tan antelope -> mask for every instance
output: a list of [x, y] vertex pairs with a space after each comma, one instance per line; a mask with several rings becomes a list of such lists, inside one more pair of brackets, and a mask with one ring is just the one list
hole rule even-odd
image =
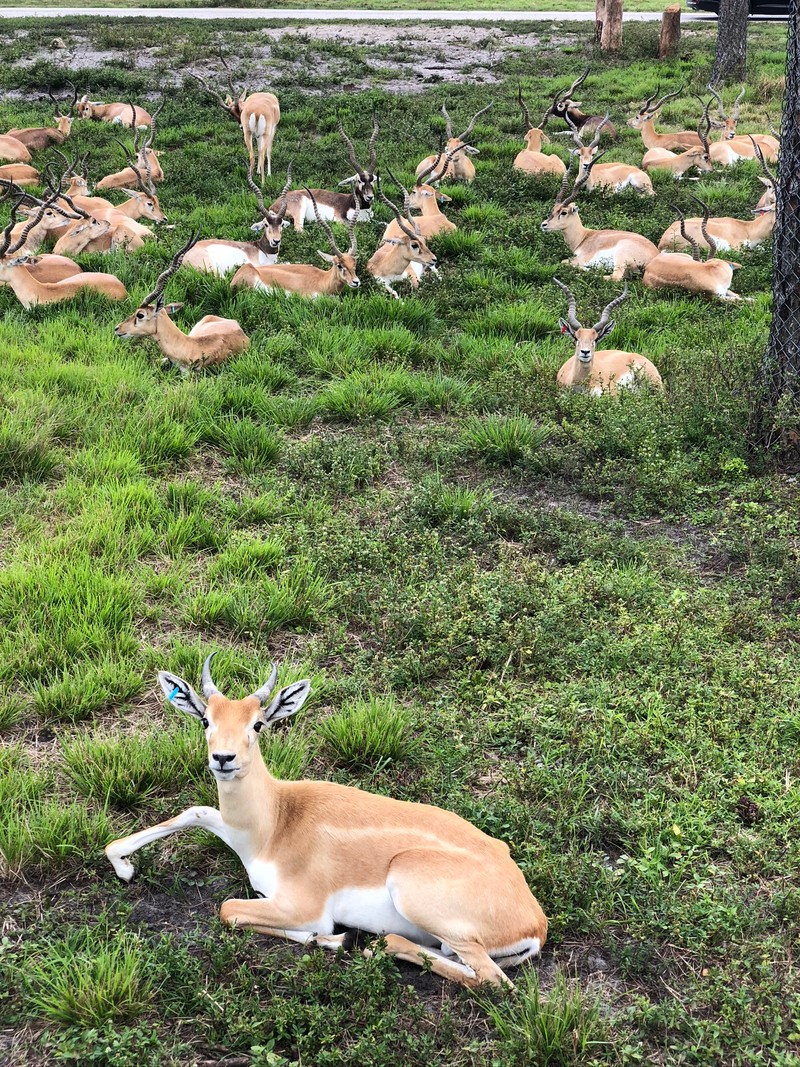
[[[88, 95], [83, 95], [77, 105], [77, 118], [107, 122], [115, 124], [126, 124], [130, 121], [130, 103], [117, 102], [106, 104], [100, 102], [88, 101]], [[135, 123], [137, 127], [150, 127], [152, 116], [144, 109], [137, 105], [135, 109]]]
[[127, 146], [118, 141], [129, 161], [129, 166], [120, 171], [109, 174], [96, 183], [96, 190], [128, 187], [135, 184], [142, 187], [142, 172], [145, 176], [148, 188], [155, 194], [155, 185], [164, 181], [164, 175], [158, 158], [158, 154], [152, 147], [156, 130], [156, 120], [163, 104], [163, 102], [153, 114], [145, 142], [140, 144], [142, 130], [134, 126], [133, 152], [128, 151]]
[[279, 201], [280, 206], [276, 212], [266, 208], [260, 188], [253, 180], [252, 173], [248, 171], [247, 181], [255, 195], [262, 219], [250, 228], [259, 235], [252, 242], [218, 239], [208, 239], [197, 242], [187, 253], [183, 263], [200, 271], [223, 276], [231, 269], [248, 263], [256, 267], [276, 264], [280, 250], [283, 226], [288, 225], [285, 220], [287, 203], [286, 198], [291, 185], [291, 162], [287, 170], [287, 180]]
[[15, 163], [27, 163], [31, 162], [32, 157], [29, 150], [23, 143], [12, 136], [6, 134], [0, 136], [0, 160], [6, 160]]
[[649, 97], [635, 115], [629, 120], [628, 125], [633, 128], [640, 130], [645, 148], [649, 149], [660, 148], [672, 151], [678, 151], [702, 146], [702, 142], [698, 133], [694, 131], [685, 131], [660, 134], [656, 132], [654, 124], [664, 103], [679, 96], [683, 89], [682, 85], [677, 91], [665, 95], [653, 103], [658, 92]]
[[[241, 126], [249, 156], [249, 168], [252, 173], [255, 163], [255, 156], [253, 148], [253, 139], [257, 142], [258, 175], [264, 180], [264, 159], [266, 154], [267, 166], [267, 175], [271, 176], [271, 158], [272, 146], [276, 130], [280, 120], [280, 110], [278, 98], [271, 92], [259, 92], [248, 95], [246, 87], [237, 92], [229, 78], [230, 95], [223, 98], [198, 75], [192, 74], [208, 93], [214, 97], [223, 109]], [[224, 66], [228, 69], [226, 63], [222, 60]]]
[[254, 693], [240, 700], [227, 699], [212, 682], [209, 655], [201, 672], [204, 701], [182, 678], [162, 671], [158, 679], [169, 703], [199, 720], [205, 729], [209, 767], [217, 782], [219, 808], [192, 807], [171, 819], [110, 843], [104, 850], [118, 877], [129, 883], [135, 871], [129, 857], [145, 845], [185, 829], [203, 828], [222, 840], [239, 856], [260, 899], [230, 899], [221, 904], [221, 921], [287, 940], [335, 949], [352, 945], [352, 933], [334, 933], [336, 925], [381, 935], [387, 952], [465, 986], [512, 984], [503, 970], [539, 954], [547, 936], [547, 919], [505, 843], [492, 838], [453, 813], [430, 805], [405, 802], [327, 781], [280, 781], [269, 773], [259, 747], [258, 732], [297, 713], [307, 698], [311, 682], [304, 680], [285, 686], [273, 697], [277, 671]]
[[[406, 217], [414, 230], [425, 239], [441, 233], [448, 233], [457, 231], [457, 225], [449, 220], [439, 208], [439, 202], [448, 203], [452, 199], [433, 185], [440, 180], [441, 174], [445, 172], [454, 153], [440, 152], [429, 170], [421, 173], [416, 179], [414, 188], [410, 194], [392, 173], [388, 171], [389, 175], [403, 192]], [[393, 238], [401, 238], [404, 233], [396, 217], [386, 226], [383, 236], [384, 241]], [[422, 272], [421, 265], [413, 263], [410, 269], [421, 268], [415, 272], [419, 278]], [[419, 210], [421, 214], [412, 218], [409, 212], [413, 209]], [[460, 152], [463, 148], [458, 148], [455, 152]]]
[[572, 157], [555, 203], [548, 218], [541, 223], [541, 229], [545, 232], [561, 232], [566, 244], [574, 255], [563, 262], [582, 269], [600, 268], [611, 269], [611, 274], [607, 276], [612, 280], [622, 280], [627, 269], [640, 269], [659, 253], [654, 244], [640, 234], [615, 230], [592, 230], [582, 224], [575, 201], [580, 190], [589, 178], [583, 173], [576, 178], [571, 193], [567, 194], [575, 157]]
[[437, 259], [428, 247], [420, 233], [418, 219], [413, 219], [408, 216], [409, 206], [406, 193], [406, 220], [402, 218], [398, 208], [384, 195], [382, 190], [378, 187], [379, 196], [395, 215], [395, 219], [401, 232], [399, 236], [386, 238], [367, 263], [367, 270], [376, 280], [382, 284], [393, 298], [399, 299], [399, 295], [390, 283], [405, 279], [409, 281], [413, 289], [419, 286], [419, 278], [426, 268], [435, 270]]
[[[467, 139], [472, 132], [478, 118], [493, 106], [492, 102], [474, 114], [464, 132], [455, 138], [452, 132], [452, 121], [444, 104], [441, 111], [446, 123], [446, 148], [450, 155], [451, 161], [440, 180], [450, 180], [468, 182], [472, 182], [476, 174], [475, 166], [467, 156], [479, 154], [479, 150], [467, 143]], [[417, 176], [428, 169], [437, 157], [433, 154], [428, 156], [419, 163], [415, 172]]]
[[697, 130], [700, 146], [691, 147], [679, 153], [663, 147], [649, 148], [643, 157], [642, 166], [644, 170], [660, 169], [669, 171], [674, 178], [681, 180], [689, 170], [696, 169], [702, 172], [710, 172], [713, 168], [712, 150], [717, 146], [709, 144], [708, 135], [711, 124], [708, 114], [708, 105], [706, 104]]
[[757, 143], [768, 160], [775, 162], [777, 158], [780, 142], [777, 136], [759, 133], [742, 135], [737, 135], [737, 129], [739, 114], [739, 107], [747, 89], [743, 86], [734, 103], [732, 116], [728, 116], [725, 111], [721, 95], [710, 84], [706, 87], [716, 99], [718, 105], [719, 119], [713, 122], [714, 128], [721, 130], [722, 144], [726, 142], [733, 142], [733, 148], [738, 158], [753, 158], [752, 140]]
[[10, 181], [20, 186], [38, 185], [40, 182], [40, 175], [38, 170], [32, 166], [24, 164], [9, 164], [0, 166], [0, 181]]
[[608, 121], [608, 116], [586, 114], [580, 110], [581, 102], [572, 100], [572, 94], [583, 85], [591, 69], [588, 65], [583, 72], [568, 88], [557, 91], [542, 120], [541, 126], [543, 130], [552, 116], [583, 132], [593, 133], [602, 122], [604, 130], [604, 135], [613, 140], [618, 138], [618, 132], [613, 124]]
[[716, 258], [717, 243], [708, 231], [709, 208], [703, 203], [702, 233], [709, 250], [709, 256], [705, 262], [701, 261], [699, 245], [686, 230], [684, 215], [678, 208], [672, 205], [680, 219], [681, 234], [692, 248], [692, 254], [662, 251], [648, 263], [643, 275], [643, 284], [650, 288], [676, 287], [690, 292], [716, 296], [726, 300], [737, 301], [742, 298], [730, 290], [734, 270], [741, 265]]
[[755, 153], [765, 177], [759, 177], [759, 181], [766, 187], [764, 192], [756, 205], [756, 210], [767, 210], [776, 208], [776, 200], [777, 180], [767, 166], [763, 154], [758, 146], [754, 143]]
[[[231, 287], [246, 286], [269, 292], [281, 291], [313, 298], [323, 295], [337, 295], [346, 287], [357, 289], [361, 284], [356, 272], [356, 245], [355, 222], [349, 221], [350, 246], [347, 253], [341, 252], [330, 227], [317, 212], [317, 221], [323, 228], [333, 251], [332, 255], [318, 250], [318, 255], [331, 266], [327, 271], [308, 264], [279, 264], [268, 266], [254, 266], [249, 263], [239, 268], [231, 282]], [[310, 189], [305, 190], [316, 210], [316, 201]]]
[[[44, 283], [53, 283], [82, 272], [82, 268], [65, 256], [48, 254], [28, 258], [28, 271], [35, 280]], [[19, 253], [26, 254], [30, 239], [41, 217], [47, 212], [52, 210], [52, 204], [48, 201], [36, 201], [38, 207], [35, 215], [20, 227], [12, 225], [8, 244], [3, 255], [9, 260]], [[5, 280], [0, 280], [0, 284], [6, 285]], [[6, 188], [5, 195], [10, 191]]]
[[11, 288], [22, 305], [27, 309], [42, 304], [62, 302], [75, 296], [83, 289], [92, 289], [112, 300], [121, 300], [127, 297], [127, 290], [114, 275], [102, 273], [81, 273], [53, 282], [40, 281], [28, 268], [33, 265], [29, 256], [7, 256], [11, 240], [11, 231], [16, 222], [16, 212], [12, 207], [12, 218], [5, 230], [0, 245], [0, 280]]
[[596, 350], [597, 343], [613, 331], [615, 323], [610, 317], [613, 310], [627, 298], [628, 290], [626, 283], [622, 294], [610, 302], [604, 310], [599, 321], [592, 328], [584, 328], [576, 317], [577, 300], [573, 293], [564, 283], [554, 278], [555, 283], [565, 292], [569, 300], [567, 318], [559, 320], [562, 333], [567, 333], [575, 342], [575, 353], [561, 368], [556, 379], [560, 387], [584, 390], [597, 397], [604, 392], [615, 393], [621, 388], [636, 388], [643, 380], [658, 387], [662, 386], [661, 376], [651, 361], [639, 354], [618, 350]]
[[197, 240], [198, 235], [193, 235], [187, 243], [176, 253], [168, 267], [160, 275], [154, 289], [143, 301], [135, 313], [115, 328], [115, 335], [120, 338], [149, 337], [155, 340], [166, 359], [184, 372], [223, 362], [246, 349], [250, 343], [237, 321], [207, 314], [191, 329], [188, 335], [183, 333], [170, 317], [184, 305], [179, 303], [165, 305], [164, 294], [167, 282], [178, 270], [186, 254]]
[[529, 112], [522, 95], [520, 86], [518, 90], [518, 101], [523, 114], [526, 130], [524, 136], [525, 148], [516, 155], [513, 165], [514, 168], [531, 174], [556, 174], [560, 176], [565, 172], [566, 166], [558, 155], [542, 153], [542, 147], [543, 141], [547, 140], [543, 126], [534, 127]]
[[73, 224], [64, 235], [59, 238], [55, 245], [53, 250], [56, 255], [73, 256], [87, 250], [91, 250], [91, 246], [100, 241], [111, 231], [111, 223], [107, 220], [99, 219], [92, 216], [87, 217]]
[[[655, 195], [650, 177], [641, 168], [617, 162], [598, 163], [597, 161], [604, 153], [597, 153], [604, 126], [603, 120], [596, 125], [593, 139], [589, 145], [584, 144], [581, 131], [577, 127], [573, 127], [571, 133], [575, 146], [575, 152], [579, 159], [579, 175], [586, 174], [585, 189], [590, 192], [594, 187], [613, 192], [620, 192], [626, 188], [630, 188], [648, 195]], [[571, 121], [567, 116], [567, 123]]]
[[[338, 130], [347, 150], [349, 161], [356, 171], [352, 176], [339, 182], [340, 186], [350, 185], [351, 193], [340, 193], [318, 188], [296, 190], [287, 194], [284, 215], [293, 221], [295, 231], [302, 232], [305, 223], [321, 219], [347, 225], [351, 222], [371, 221], [376, 177], [376, 145], [379, 129], [376, 118], [373, 114], [373, 128], [369, 143], [369, 157], [366, 169], [361, 167], [356, 156], [354, 145], [345, 131], [339, 118]], [[271, 205], [271, 212], [280, 211], [283, 195]]]
[[8, 130], [8, 134], [20, 141], [31, 151], [42, 150], [55, 145], [62, 145], [71, 132], [74, 106], [77, 99], [77, 90], [72, 86], [74, 94], [68, 114], [62, 114], [58, 101], [48, 87], [48, 94], [54, 105], [57, 122], [56, 128], [40, 127], [17, 129]]

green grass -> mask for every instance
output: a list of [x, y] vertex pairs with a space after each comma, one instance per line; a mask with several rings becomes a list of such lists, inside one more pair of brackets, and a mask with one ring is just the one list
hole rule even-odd
[[[564, 242], [539, 230], [556, 188], [510, 169], [522, 135], [515, 94], [520, 81], [533, 113], [591, 57], [586, 106], [610, 109], [622, 135], [609, 157], [638, 163], [642, 144], [623, 119], [658, 84], [701, 91], [710, 71], [713, 29], [687, 26], [678, 58], [655, 67], [658, 26], [627, 26], [624, 54], [612, 60], [592, 54], [591, 27], [459, 29], [452, 49], [436, 35], [427, 75], [406, 27], [387, 45], [360, 44], [285, 28], [267, 42], [259, 24], [92, 24], [71, 19], [15, 24], [2, 43], [5, 127], [49, 120], [41, 86], [63, 87], [68, 73], [99, 98], [165, 99], [158, 136], [166, 176], [160, 198], [174, 225], [136, 254], [86, 257], [84, 266], [117, 272], [132, 297], [118, 308], [92, 296], [24, 313], [9, 290], [0, 290], [0, 890], [6, 920], [0, 944], [0, 1030], [13, 1036], [10, 1067], [51, 1062], [141, 1067], [241, 1060], [260, 1067], [427, 1067], [525, 1063], [797, 1065], [800, 1005], [796, 958], [800, 704], [797, 669], [800, 519], [796, 478], [753, 447], [754, 379], [769, 327], [771, 246], [743, 254], [736, 287], [752, 301], [730, 306], [645, 289], [635, 277], [608, 344], [648, 354], [664, 376], [665, 392], [599, 398], [558, 391], [554, 377], [572, 349], [557, 327], [566, 304], [553, 276], [571, 285], [584, 318], [596, 317], [620, 286], [562, 265]], [[260, 740], [268, 764], [280, 778], [320, 778], [451, 809], [507, 843], [551, 921], [543, 959], [516, 973], [517, 992], [473, 995], [378, 954], [328, 953], [222, 927], [216, 917], [224, 899], [251, 894], [240, 861], [208, 833], [176, 835], [140, 851], [133, 883], [118, 884], [101, 851], [108, 841], [217, 799], [201, 727], [164, 703], [154, 675], [167, 668], [199, 686], [202, 661], [211, 650], [221, 691], [240, 698], [262, 684], [277, 660], [282, 684], [310, 676], [314, 693], [300, 716]], [[405, 179], [438, 142], [444, 100], [458, 123], [493, 98], [477, 129], [477, 181], [448, 189], [457, 236], [436, 244], [441, 274], [393, 302], [364, 272], [386, 220], [358, 229], [363, 290], [317, 301], [270, 299], [182, 269], [168, 284], [184, 330], [208, 313], [236, 317], [251, 338], [250, 350], [224, 366], [186, 377], [162, 365], [154, 344], [124, 344], [112, 334], [192, 230], [244, 239], [256, 217], [239, 129], [183, 73], [220, 50], [253, 87], [275, 87], [283, 109], [266, 196], [277, 195], [289, 158], [297, 180], [325, 186], [351, 173], [336, 132], [337, 107], [361, 150], [379, 116], [379, 163]], [[580, 205], [588, 224], [627, 226], [657, 240], [686, 190], [658, 177], [654, 201], [589, 194]], [[785, 30], [750, 27], [751, 76], [741, 124], [753, 130], [780, 107]], [[756, 167], [747, 163], [691, 188], [744, 218], [760, 193]], [[92, 177], [119, 165], [118, 129], [77, 123], [71, 145], [90, 154]], [[319, 233], [284, 234], [286, 260], [314, 262]], [[670, 129], [697, 121], [689, 90], [664, 116]], [[47, 47], [57, 33], [70, 42], [67, 60]]]
[[[317, 9], [336, 10], [354, 9], [359, 10], [458, 10], [491, 12], [495, 10], [522, 11], [569, 11], [594, 10], [587, 0], [521, 0], [314, 0], [313, 4], [304, 5], [295, 0], [272, 0], [269, 6], [273, 8], [296, 8], [306, 6]], [[217, 0], [149, 0], [140, 0], [135, 7], [225, 7]], [[663, 9], [660, 0], [627, 0], [626, 11], [657, 11]], [[125, 0], [89, 0], [82, 6], [97, 7], [121, 7], [132, 6]], [[241, 8], [257, 8], [265, 6], [259, 0], [238, 0], [234, 6]], [[66, 7], [62, 0], [44, 0], [44, 7]], [[13, 5], [11, 0], [0, 0], [0, 8]]]

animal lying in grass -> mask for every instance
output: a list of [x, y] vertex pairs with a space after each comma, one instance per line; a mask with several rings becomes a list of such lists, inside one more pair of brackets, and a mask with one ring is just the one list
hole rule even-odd
[[259, 747], [258, 732], [298, 712], [309, 695], [310, 681], [299, 681], [282, 688], [273, 698], [277, 669], [260, 689], [243, 699], [227, 699], [213, 683], [209, 655], [201, 672], [204, 700], [181, 678], [167, 671], [159, 674], [161, 687], [171, 704], [199, 720], [205, 730], [209, 767], [217, 782], [219, 808], [191, 807], [172, 819], [110, 843], [104, 850], [119, 877], [128, 883], [135, 872], [128, 856], [145, 845], [184, 829], [204, 828], [217, 836], [238, 854], [260, 899], [228, 899], [219, 912], [223, 922], [304, 944], [312, 942], [333, 950], [351, 943], [350, 934], [333, 933], [336, 924], [384, 936], [387, 952], [468, 987], [486, 983], [511, 985], [503, 970], [538, 954], [547, 936], [547, 919], [505, 843], [492, 838], [453, 813], [433, 806], [405, 802], [326, 781], [279, 781], [268, 772]]

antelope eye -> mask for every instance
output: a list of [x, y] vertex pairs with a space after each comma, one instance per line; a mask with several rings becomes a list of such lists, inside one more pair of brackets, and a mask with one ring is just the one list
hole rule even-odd
[[204, 716], [202, 717], [201, 718], [201, 722], [204, 728], [208, 728], [209, 724], [209, 720]]
[[262, 720], [260, 720], [253, 724], [253, 729], [256, 733], [260, 732], [265, 724]]
[[417, 251], [419, 250], [419, 244], [414, 242], [411, 245], [412, 250]]
[[136, 316], [137, 320], [141, 320], [145, 317], [143, 312], [137, 312]]

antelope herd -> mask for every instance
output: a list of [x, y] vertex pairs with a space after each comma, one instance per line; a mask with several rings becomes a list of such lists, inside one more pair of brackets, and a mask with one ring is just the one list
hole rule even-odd
[[[769, 119], [769, 133], [737, 131], [744, 87], [727, 114], [721, 93], [709, 86], [709, 100], [700, 99], [697, 129], [674, 132], [655, 128], [665, 105], [679, 96], [683, 87], [659, 96], [659, 89], [635, 109], [627, 124], [641, 133], [644, 150], [640, 165], [620, 160], [601, 160], [620, 138], [609, 113], [585, 111], [574, 96], [587, 80], [589, 69], [556, 93], [535, 127], [520, 86], [516, 99], [524, 120], [524, 146], [513, 161], [514, 169], [546, 180], [561, 179], [552, 208], [540, 227], [545, 234], [560, 233], [571, 255], [563, 262], [581, 270], [600, 269], [614, 282], [638, 272], [645, 288], [676, 288], [729, 301], [741, 299], [730, 287], [739, 264], [720, 257], [719, 253], [754, 248], [769, 238], [775, 225], [775, 179], [767, 164], [776, 161], [780, 143]], [[361, 155], [339, 117], [336, 127], [352, 172], [324, 189], [294, 183], [291, 162], [279, 197], [267, 207], [259, 184], [272, 174], [272, 150], [281, 112], [277, 97], [269, 92], [249, 93], [229, 80], [229, 93], [223, 96], [199, 74], [191, 75], [241, 127], [248, 153], [247, 181], [258, 211], [249, 242], [223, 236], [194, 237], [182, 247], [136, 312], [115, 329], [119, 337], [149, 336], [157, 342], [167, 360], [184, 370], [222, 362], [247, 347], [248, 339], [236, 321], [207, 315], [186, 334], [170, 319], [182, 305], [164, 303], [164, 286], [181, 265], [229, 279], [231, 287], [314, 298], [359, 289], [357, 226], [372, 223], [375, 203], [383, 203], [393, 215], [364, 270], [396, 300], [399, 281], [416, 290], [426, 272], [437, 274], [436, 238], [458, 228], [441, 208], [452, 200], [441, 188], [447, 182], [472, 183], [476, 177], [474, 131], [491, 103], [477, 111], [457, 136], [446, 103], [440, 108], [445, 130], [437, 151], [418, 162], [411, 192], [385, 167], [382, 182], [378, 162], [379, 125], [375, 115], [365, 155]], [[72, 258], [84, 252], [139, 249], [156, 235], [152, 226], [167, 221], [155, 187], [166, 179], [155, 143], [160, 106], [152, 113], [129, 101], [97, 103], [68, 83], [71, 93], [67, 107], [48, 89], [54, 109], [54, 126], [10, 129], [0, 139], [0, 198], [12, 202], [11, 218], [0, 238], [0, 283], [10, 287], [25, 307], [71, 299], [84, 287], [115, 300], [126, 299], [125, 287], [111, 274], [84, 271]], [[588, 228], [581, 219], [578, 198], [595, 189], [612, 196], [628, 189], [650, 199], [656, 195], [651, 174], [666, 173], [678, 181], [744, 160], [757, 159], [766, 188], [750, 220], [711, 216], [707, 205], [697, 200], [703, 214], [690, 218], [676, 205], [677, 219], [656, 244], [640, 233], [612, 228]], [[608, 393], [645, 382], [660, 388], [661, 376], [646, 356], [616, 350], [596, 351], [596, 344], [614, 327], [609, 314], [629, 293], [612, 301], [591, 331], [579, 325], [573, 292], [554, 278], [569, 297], [569, 312], [561, 327], [576, 341], [576, 352], [557, 375], [561, 386]], [[61, 151], [75, 134], [75, 120], [96, 120], [115, 124], [132, 138], [132, 146], [118, 138], [125, 165], [95, 182], [95, 189], [123, 196], [121, 204], [90, 193], [88, 154], [68, 156]], [[320, 227], [331, 251], [317, 250], [326, 267], [282, 259], [285, 227], [301, 232], [308, 223]], [[572, 140], [566, 163], [544, 131], [551, 121], [566, 127], [552, 136]], [[346, 251], [338, 245], [332, 225], [345, 226], [349, 242]], [[400, 191], [403, 211], [385, 192], [386, 179]], [[51, 152], [42, 169], [34, 167], [32, 153]], [[37, 184], [45, 191], [39, 197], [26, 190]], [[53, 253], [39, 253], [49, 243]]]

